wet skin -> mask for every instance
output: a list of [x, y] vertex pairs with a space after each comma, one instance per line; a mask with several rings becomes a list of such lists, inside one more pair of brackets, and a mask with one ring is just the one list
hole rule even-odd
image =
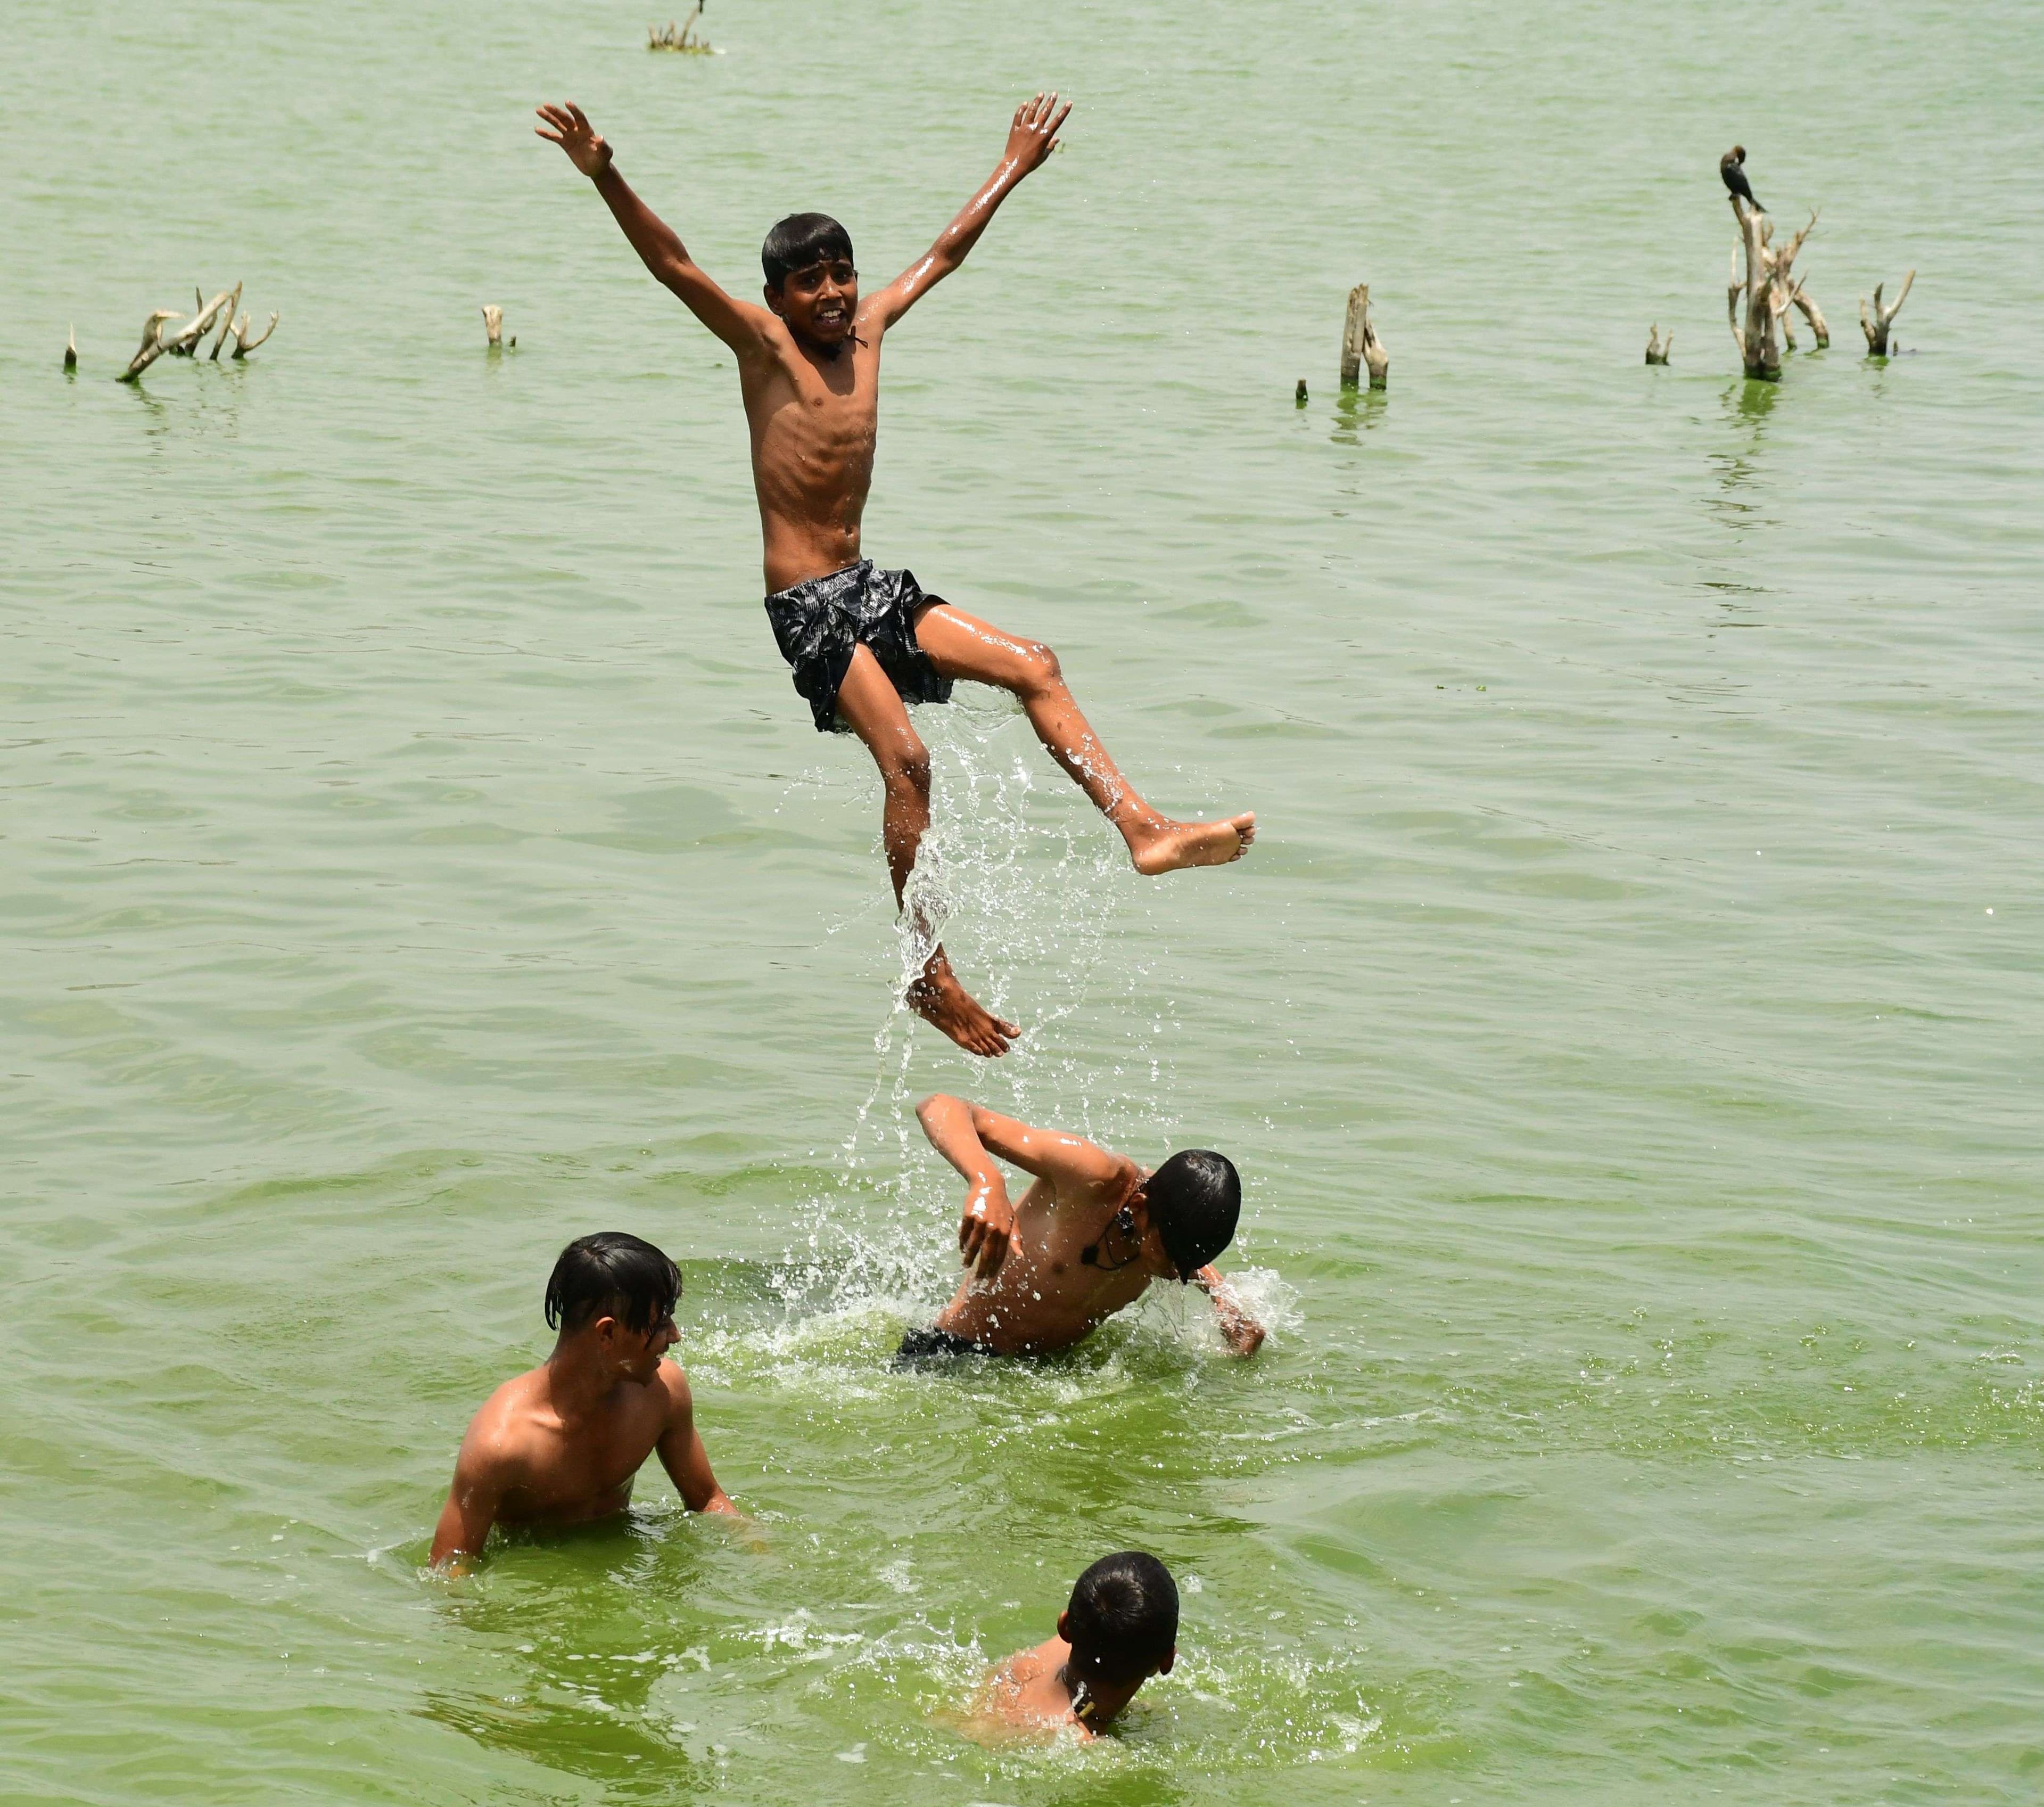
[[[1059, 1613], [1057, 1636], [1038, 1646], [1016, 1652], [998, 1666], [983, 1683], [974, 1708], [977, 1717], [984, 1728], [1043, 1732], [1067, 1732], [1083, 1741], [1090, 1741], [1116, 1717], [1150, 1675], [1117, 1685], [1095, 1684], [1089, 1691], [1091, 1709], [1082, 1720], [1075, 1709], [1076, 1685], [1070, 1671], [1069, 1611]], [[1176, 1649], [1149, 1674], [1169, 1674], [1175, 1665]]]
[[[917, 1115], [931, 1143], [969, 1182], [959, 1235], [962, 1260], [973, 1271], [935, 1321], [936, 1328], [1001, 1355], [1043, 1355], [1072, 1345], [1158, 1282], [1181, 1279], [1151, 1217], [1143, 1187], [1149, 1175], [1135, 1163], [1071, 1134], [1030, 1126], [954, 1097], [938, 1094], [920, 1105]], [[1188, 1278], [1212, 1300], [1223, 1336], [1236, 1354], [1251, 1355], [1264, 1340], [1265, 1331], [1243, 1308], [1224, 1277], [1210, 1264]], [[1032, 1175], [1034, 1179], [1018, 1203], [1010, 1204], [997, 1158]]]
[[[694, 263], [678, 236], [636, 196], [616, 168], [609, 147], [576, 106], [542, 106], [538, 135], [558, 145], [594, 183], [645, 264], [734, 352], [739, 368], [763, 530], [764, 579], [770, 594], [844, 568], [860, 559], [860, 526], [874, 471], [881, 347], [886, 334], [928, 289], [959, 266], [1010, 190], [1048, 158], [1070, 108], [1040, 93], [1016, 110], [996, 171], [921, 257], [877, 293], [861, 294], [855, 268], [835, 259], [796, 271], [763, 290], [765, 307], [737, 301]], [[1123, 836], [1136, 870], [1149, 875], [1239, 859], [1255, 836], [1253, 813], [1212, 821], [1178, 821], [1155, 812], [1115, 767], [1066, 686], [1055, 654], [1041, 643], [1019, 640], [936, 600], [914, 621], [918, 643], [943, 676], [996, 685], [1015, 694], [1047, 749]], [[837, 712], [871, 751], [883, 780], [883, 840], [898, 908], [929, 819], [929, 758], [900, 698], [867, 648], [858, 647], [840, 690]], [[1020, 1027], [989, 1014], [965, 990], [939, 946], [907, 996], [916, 1011], [967, 1051], [989, 1058], [1005, 1052]]]
[[736, 1509], [716, 1480], [693, 1417], [693, 1399], [682, 1369], [663, 1358], [679, 1339], [671, 1317], [642, 1332], [605, 1314], [573, 1333], [564, 1330], [548, 1362], [499, 1386], [470, 1423], [432, 1547], [431, 1563], [457, 1567], [481, 1551], [493, 1524], [561, 1526], [613, 1516], [626, 1509], [640, 1467], [655, 1450], [690, 1510], [735, 1513]]

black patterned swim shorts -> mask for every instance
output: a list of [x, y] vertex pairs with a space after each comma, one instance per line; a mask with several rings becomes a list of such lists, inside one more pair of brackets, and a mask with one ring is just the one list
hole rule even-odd
[[953, 684], [938, 673], [916, 641], [913, 625], [917, 612], [939, 602], [925, 595], [910, 572], [883, 571], [863, 560], [845, 569], [809, 580], [765, 598], [765, 606], [780, 651], [792, 668], [794, 688], [809, 704], [818, 732], [849, 732], [836, 713], [836, 698], [858, 645], [866, 644], [905, 702], [948, 702]]

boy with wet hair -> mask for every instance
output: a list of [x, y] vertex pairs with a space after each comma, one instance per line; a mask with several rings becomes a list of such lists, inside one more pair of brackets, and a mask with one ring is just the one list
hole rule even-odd
[[1179, 1601], [1175, 1582], [1163, 1563], [1150, 1554], [1130, 1550], [1102, 1558], [1082, 1573], [1057, 1622], [1056, 1636], [1035, 1647], [1016, 1653], [997, 1667], [982, 1689], [979, 1711], [989, 1720], [1016, 1727], [1074, 1731], [1081, 1740], [1091, 1740], [1112, 1722], [1151, 1676], [1170, 1673], [1175, 1662]]
[[[849, 234], [826, 214], [793, 214], [774, 225], [763, 248], [765, 307], [740, 302], [710, 279], [617, 170], [610, 148], [576, 105], [540, 106], [538, 135], [561, 147], [601, 195], [642, 261], [736, 356], [751, 433], [752, 467], [762, 520], [768, 621], [818, 731], [855, 732], [870, 749], [883, 779], [883, 842], [898, 907], [929, 820], [930, 759], [907, 713], [907, 704], [946, 702], [958, 679], [1002, 686], [1017, 697], [1045, 748], [1122, 835], [1137, 871], [1149, 875], [1238, 859], [1254, 836], [1252, 813], [1211, 821], [1175, 821], [1157, 813], [1123, 777], [1082, 713], [1048, 646], [1012, 636], [924, 592], [908, 570], [882, 571], [861, 556], [861, 520], [871, 483], [877, 432], [879, 361], [883, 336], [928, 290], [959, 267], [1009, 193], [1048, 157], [1069, 111], [1052, 93], [1018, 107], [996, 171], [924, 255], [886, 287], [862, 296]], [[960, 1046], [984, 1057], [1004, 1054], [1020, 1028], [990, 1015], [964, 990], [938, 944], [907, 994], [913, 1009]]]
[[679, 1339], [673, 1316], [682, 1290], [679, 1269], [658, 1247], [624, 1232], [588, 1235], [569, 1244], [559, 1257], [545, 1291], [545, 1320], [559, 1337], [546, 1363], [501, 1385], [473, 1418], [462, 1444], [448, 1496], [436, 1529], [429, 1560], [457, 1572], [482, 1550], [492, 1525], [564, 1525], [615, 1516], [628, 1506], [637, 1470], [655, 1449], [689, 1510], [735, 1514], [737, 1509], [717, 1482], [694, 1421], [692, 1398], [683, 1370], [662, 1358]]
[[[910, 1331], [895, 1356], [897, 1367], [963, 1354], [1042, 1355], [1073, 1345], [1161, 1279], [1195, 1286], [1211, 1297], [1224, 1338], [1236, 1354], [1254, 1354], [1266, 1335], [1212, 1263], [1231, 1242], [1240, 1212], [1241, 1181], [1231, 1160], [1210, 1150], [1183, 1150], [1151, 1172], [1074, 1134], [1031, 1126], [955, 1097], [939, 1094], [923, 1101], [916, 1113], [929, 1142], [969, 1183], [958, 1237], [964, 1264], [974, 1270], [929, 1328]], [[1010, 1201], [997, 1157], [1033, 1176], [1019, 1204]]]

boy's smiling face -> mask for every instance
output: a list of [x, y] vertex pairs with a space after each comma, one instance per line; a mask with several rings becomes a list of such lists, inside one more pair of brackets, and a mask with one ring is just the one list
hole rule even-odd
[[858, 305], [858, 275], [849, 259], [830, 258], [789, 273], [780, 288], [766, 287], [764, 295], [770, 309], [786, 322], [797, 338], [832, 351], [851, 338]]

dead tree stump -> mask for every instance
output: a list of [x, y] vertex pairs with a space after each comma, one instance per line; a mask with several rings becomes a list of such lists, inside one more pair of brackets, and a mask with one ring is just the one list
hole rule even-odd
[[1664, 366], [1669, 363], [1673, 335], [1673, 329], [1663, 340], [1658, 333], [1658, 322], [1650, 327], [1650, 336], [1645, 352], [1645, 363], [1650, 366], [1660, 365]]
[[1900, 311], [1913, 283], [1915, 272], [1913, 267], [1908, 273], [1894, 302], [1884, 306], [1882, 302], [1883, 285], [1877, 284], [1873, 294], [1871, 313], [1865, 295], [1860, 300], [1860, 319], [1870, 356], [1887, 356], [1889, 352], [1892, 323]]
[[1343, 335], [1340, 377], [1342, 387], [1350, 390], [1358, 387], [1363, 367], [1367, 367], [1369, 387], [1381, 390], [1387, 386], [1389, 355], [1369, 317], [1370, 297], [1368, 283], [1358, 285], [1350, 292]]
[[[1739, 227], [1742, 244], [1734, 250], [1727, 288], [1728, 322], [1747, 378], [1759, 380], [1779, 381], [1781, 343], [1787, 331], [1783, 317], [1796, 299], [1801, 285], [1792, 272], [1793, 260], [1816, 222], [1817, 213], [1781, 248], [1772, 246], [1772, 221], [1746, 198], [1735, 193], [1728, 197]], [[1744, 251], [1744, 271], [1740, 269], [1740, 249]], [[1828, 343], [1827, 329], [1819, 342]]]

